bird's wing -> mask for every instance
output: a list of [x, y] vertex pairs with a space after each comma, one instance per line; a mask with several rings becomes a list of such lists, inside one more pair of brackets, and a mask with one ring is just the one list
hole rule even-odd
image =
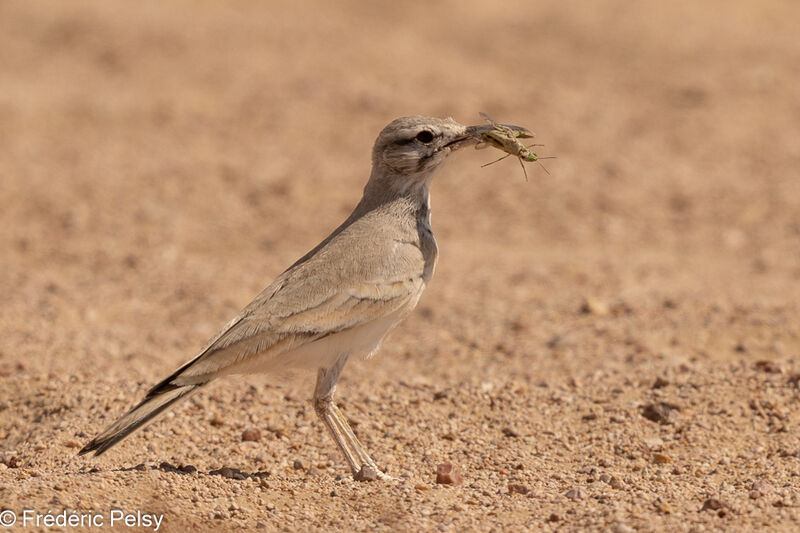
[[[358, 254], [358, 261], [343, 261], [334, 253], [312, 254], [285, 272], [249, 305], [194, 358], [150, 390], [142, 402], [85, 446], [80, 453], [94, 451], [99, 455], [172, 405], [196, 391], [199, 387], [240, 363], [255, 362], [258, 357], [291, 357], [286, 352], [327, 335], [363, 324], [401, 309], [417, 296], [424, 285], [422, 274], [424, 263], [421, 251], [408, 243], [399, 243], [385, 258], [384, 262], [374, 261], [383, 254], [373, 254], [376, 248], [368, 246], [367, 251]], [[358, 248], [346, 247], [339, 250], [352, 252]]]
[[[235, 364], [240, 364], [254, 357], [273, 358], [313, 341], [379, 319], [413, 304], [425, 283], [423, 276], [426, 261], [420, 249], [413, 243], [383, 240], [369, 243], [358, 254], [357, 259], [343, 252], [358, 250], [343, 242], [331, 241], [331, 249], [324, 248], [303, 263], [296, 265], [285, 272], [252, 302], [195, 357], [163, 382], [181, 385], [206, 382]], [[343, 234], [341, 240], [349, 240], [353, 235]]]

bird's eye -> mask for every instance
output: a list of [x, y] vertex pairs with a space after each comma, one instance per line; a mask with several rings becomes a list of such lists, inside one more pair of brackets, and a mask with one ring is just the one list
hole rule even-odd
[[432, 141], [434, 137], [433, 133], [427, 130], [422, 130], [424, 131], [421, 131], [416, 135], [416, 139], [421, 142], [426, 144], [432, 142]]

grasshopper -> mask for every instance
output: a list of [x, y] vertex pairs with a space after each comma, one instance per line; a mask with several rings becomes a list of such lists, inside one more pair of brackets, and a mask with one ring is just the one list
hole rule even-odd
[[[480, 114], [492, 127], [492, 129], [481, 135], [482, 146], [491, 145], [507, 153], [507, 155], [489, 163], [482, 165], [484, 167], [493, 164], [513, 155], [517, 157], [523, 170], [526, 180], [528, 179], [527, 172], [523, 164], [523, 160], [530, 162], [537, 162], [549, 176], [550, 172], [538, 161], [541, 159], [548, 159], [553, 157], [540, 157], [534, 152], [530, 148], [534, 146], [544, 146], [540, 144], [525, 145], [518, 139], [534, 137], [534, 133], [524, 129], [515, 129], [495, 122], [486, 114], [481, 112]], [[479, 144], [476, 148], [482, 148]]]

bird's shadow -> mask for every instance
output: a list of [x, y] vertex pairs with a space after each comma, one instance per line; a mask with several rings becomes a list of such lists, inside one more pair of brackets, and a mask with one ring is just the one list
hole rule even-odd
[[[158, 466], [154, 465], [147, 466], [143, 463], [130, 467], [123, 467], [111, 470], [113, 472], [123, 472], [138, 471], [155, 470], [182, 475], [190, 475], [196, 473], [206, 475], [218, 475], [224, 478], [237, 480], [256, 479], [261, 479], [269, 477], [272, 473], [265, 471], [260, 471], [248, 473], [236, 468], [227, 467], [223, 467], [205, 472], [199, 470], [192, 465], [185, 465], [175, 466], [168, 462], [162, 462]], [[79, 474], [91, 474], [101, 472], [101, 469], [95, 467], [85, 471], [79, 472]]]

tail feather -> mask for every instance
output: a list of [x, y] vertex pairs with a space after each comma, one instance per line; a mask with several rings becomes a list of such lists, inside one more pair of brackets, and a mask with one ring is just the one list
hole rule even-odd
[[78, 456], [94, 451], [97, 457], [136, 430], [149, 422], [155, 417], [185, 398], [216, 377], [214, 373], [203, 376], [192, 376], [190, 382], [180, 382], [181, 375], [189, 368], [207, 355], [208, 349], [204, 349], [200, 354], [183, 365], [170, 375], [150, 389], [143, 400], [125, 415], [97, 436], [79, 451]]
[[170, 382], [174, 376], [174, 374], [151, 389], [146, 396], [138, 405], [96, 437], [79, 451], [78, 456], [94, 451], [96, 456], [98, 456], [161, 413], [200, 388], [205, 383], [184, 385], [176, 385]]

